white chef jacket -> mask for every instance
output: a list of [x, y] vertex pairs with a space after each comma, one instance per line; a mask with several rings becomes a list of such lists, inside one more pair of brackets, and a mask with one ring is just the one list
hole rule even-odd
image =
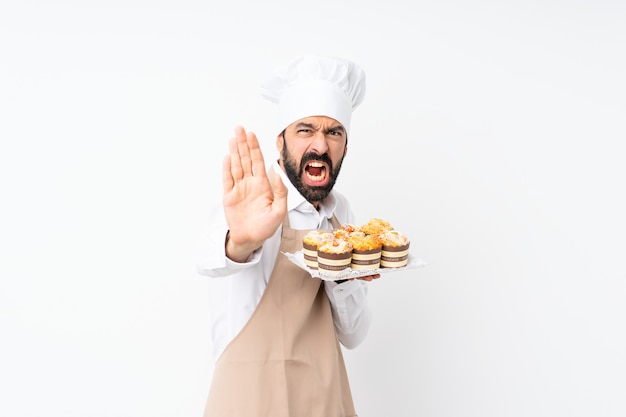
[[[228, 230], [221, 201], [211, 209], [210, 217], [212, 222], [200, 246], [200, 259], [196, 268], [201, 275], [212, 277], [209, 281], [209, 307], [211, 319], [211, 333], [213, 348], [213, 361], [217, 360], [229, 342], [239, 333], [254, 311], [266, 287], [275, 264], [276, 256], [284, 256], [278, 253], [280, 245], [282, 225], [245, 263], [234, 262], [225, 256], [225, 237]], [[367, 301], [367, 282], [362, 280], [352, 280], [340, 284], [330, 281], [324, 281], [325, 289], [331, 305], [334, 324], [340, 341], [345, 347], [352, 349], [363, 341], [369, 329], [372, 317]], [[333, 229], [330, 219], [334, 213], [341, 224], [354, 223], [354, 216], [345, 197], [333, 189], [317, 209], [305, 199], [295, 188], [276, 161], [271, 167], [281, 178], [288, 190], [288, 212], [290, 227], [297, 229]]]

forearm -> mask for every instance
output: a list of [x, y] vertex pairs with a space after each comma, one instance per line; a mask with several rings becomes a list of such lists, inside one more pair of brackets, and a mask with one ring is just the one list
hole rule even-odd
[[325, 282], [325, 289], [332, 308], [333, 320], [340, 342], [347, 348], [351, 349], [356, 347], [363, 342], [367, 335], [371, 324], [372, 317], [367, 298], [367, 283], [360, 280], [353, 280], [340, 284], [329, 282]]
[[251, 252], [242, 263], [228, 257], [226, 253], [226, 239], [228, 232], [227, 224], [223, 223], [217, 222], [203, 235], [200, 242], [197, 266], [197, 270], [200, 275], [212, 277], [219, 277], [231, 275], [259, 262], [262, 249]]
[[233, 241], [230, 237], [230, 231], [227, 231], [225, 239], [225, 256], [231, 260], [238, 263], [244, 263], [248, 261], [252, 255], [254, 251], [261, 247], [262, 244], [251, 243], [247, 242], [242, 242], [238, 243]]

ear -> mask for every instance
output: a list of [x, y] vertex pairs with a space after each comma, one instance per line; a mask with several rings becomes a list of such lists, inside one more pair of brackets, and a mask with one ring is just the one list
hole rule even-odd
[[284, 143], [284, 139], [282, 133], [276, 137], [276, 147], [280, 154], [281, 152], [282, 154]]

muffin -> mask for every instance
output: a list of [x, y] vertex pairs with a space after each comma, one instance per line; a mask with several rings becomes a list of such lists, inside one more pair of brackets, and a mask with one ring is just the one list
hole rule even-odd
[[303, 238], [303, 246], [302, 253], [303, 251], [304, 262], [306, 266], [312, 269], [318, 269], [318, 264], [317, 253], [320, 243], [333, 237], [332, 232], [321, 230], [310, 230]]
[[333, 230], [333, 233], [336, 238], [340, 239], [349, 240], [351, 234], [359, 230], [358, 227], [352, 224], [346, 223], [347, 224], [343, 224], [337, 229]]
[[408, 262], [408, 257], [410, 241], [406, 235], [396, 230], [390, 230], [378, 236], [382, 242], [382, 248], [380, 266], [383, 268], [394, 268], [406, 266]]
[[354, 270], [371, 270], [379, 268], [380, 264], [382, 249], [382, 242], [378, 235], [372, 234], [368, 235], [363, 232], [355, 232], [350, 236], [349, 241], [353, 247], [352, 258], [350, 267]]
[[367, 234], [379, 235], [391, 230], [394, 230], [390, 223], [382, 219], [378, 218], [372, 218], [366, 223], [361, 226], [360, 230]]
[[323, 240], [318, 247], [317, 256], [318, 270], [334, 275], [350, 266], [352, 257], [352, 246], [349, 241], [333, 237], [332, 239]]

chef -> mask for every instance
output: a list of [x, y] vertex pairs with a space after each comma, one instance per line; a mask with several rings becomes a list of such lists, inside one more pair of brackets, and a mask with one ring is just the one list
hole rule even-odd
[[347, 199], [334, 189], [347, 149], [352, 112], [362, 102], [365, 92], [365, 73], [358, 65], [348, 60], [333, 57], [302, 55], [275, 70], [262, 87], [263, 96], [278, 106], [278, 120], [276, 142], [277, 158], [267, 170], [256, 134], [238, 125], [229, 143], [229, 152], [223, 163], [223, 197], [210, 214], [211, 223], [203, 246], [198, 269], [200, 274], [210, 277], [209, 298], [212, 324], [211, 331], [215, 366], [205, 410], [205, 417], [352, 417], [356, 415], [341, 346], [352, 350], [365, 339], [372, 320], [367, 301], [367, 285], [376, 275], [342, 282], [324, 281], [314, 278], [281, 253], [302, 250], [302, 237], [311, 229], [335, 229], [345, 223], [354, 223], [355, 219]]

